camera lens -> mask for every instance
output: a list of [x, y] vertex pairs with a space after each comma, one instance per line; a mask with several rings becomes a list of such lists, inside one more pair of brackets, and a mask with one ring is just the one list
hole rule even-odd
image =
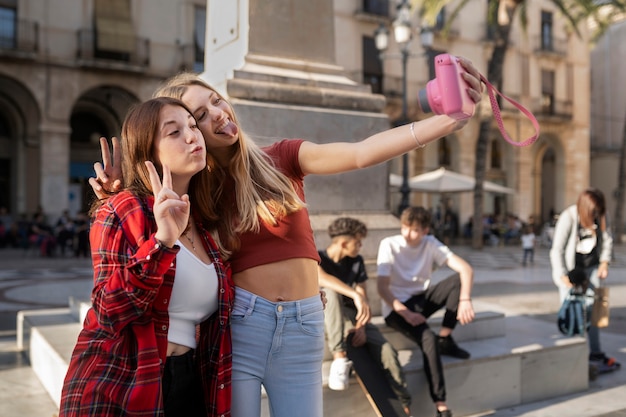
[[425, 88], [424, 88], [419, 91], [418, 96], [418, 102], [419, 106], [424, 113], [431, 113], [432, 111], [428, 99], [427, 89]]

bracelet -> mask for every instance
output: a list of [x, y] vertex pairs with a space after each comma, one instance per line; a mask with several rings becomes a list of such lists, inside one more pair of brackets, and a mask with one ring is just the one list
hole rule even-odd
[[464, 299], [459, 299], [459, 302], [466, 301], [472, 302], [470, 301], [472, 301], [471, 298], [468, 298]]
[[414, 139], [418, 146], [416, 147], [420, 149], [425, 147], [425, 144], [422, 144], [418, 139], [415, 133], [414, 126], [415, 121], [410, 124], [410, 131]]

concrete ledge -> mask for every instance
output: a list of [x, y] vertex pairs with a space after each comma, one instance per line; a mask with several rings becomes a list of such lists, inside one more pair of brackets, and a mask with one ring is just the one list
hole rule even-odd
[[33, 370], [52, 399], [58, 408], [60, 404], [60, 399], [64, 378], [67, 371], [70, 357], [82, 326], [76, 322], [71, 324], [65, 324], [33, 327], [31, 331], [30, 344], [30, 353], [29, 355], [31, 366]]
[[49, 325], [63, 323], [71, 323], [75, 321], [71, 313], [70, 308], [55, 308], [53, 309], [23, 310], [17, 312], [16, 321], [16, 339], [17, 349], [20, 351], [25, 351], [29, 345], [30, 328], [37, 326]]
[[[588, 347], [586, 339], [578, 337], [567, 338], [560, 335], [553, 324], [524, 316], [502, 317], [497, 313], [484, 312], [484, 321], [501, 320], [506, 331], [500, 336], [478, 339], [466, 339], [462, 346], [472, 353], [472, 358], [466, 361], [443, 356], [448, 402], [456, 417], [477, 414], [504, 407], [510, 407], [582, 391], [588, 389]], [[422, 364], [422, 354], [419, 348], [399, 350], [399, 357], [405, 371], [408, 385], [413, 398], [412, 416], [417, 417], [429, 417], [435, 414]], [[366, 401], [356, 380], [352, 378], [348, 395], [357, 399], [359, 394]], [[329, 404], [327, 408], [338, 410], [334, 417], [346, 417], [351, 414], [341, 414], [341, 405], [337, 403], [333, 409]], [[323, 376], [327, 378], [330, 361], [324, 363]], [[325, 402], [331, 401], [331, 396], [325, 394]]]
[[[588, 345], [586, 339], [578, 337], [567, 338], [559, 334], [554, 324], [522, 316], [506, 317], [506, 336], [464, 342], [463, 347], [472, 353], [472, 359], [465, 360], [443, 357], [448, 403], [457, 416], [471, 415], [489, 410], [518, 405], [582, 391], [588, 389]], [[404, 350], [400, 356], [407, 375], [407, 379], [415, 404], [432, 403], [422, 365], [422, 355], [420, 350]], [[425, 411], [423, 407], [412, 410], [415, 417], [424, 417], [432, 415], [432, 410]]]
[[[455, 338], [463, 343], [463, 347], [472, 353], [472, 358], [464, 361], [443, 356], [448, 402], [457, 417], [470, 415], [504, 407], [509, 407], [582, 391], [588, 388], [588, 349], [586, 340], [580, 337], [566, 338], [559, 334], [554, 324], [524, 316], [505, 316], [500, 313], [487, 311], [478, 313], [474, 322], [455, 331]], [[75, 314], [88, 307], [88, 303], [74, 300], [72, 309], [56, 309], [45, 312], [21, 312], [24, 329], [28, 329], [30, 357], [32, 368], [57, 406], [72, 350], [82, 327]], [[407, 344], [408, 348], [399, 349], [399, 357], [405, 371], [414, 406], [412, 412], [414, 417], [431, 417], [434, 411], [422, 365], [422, 354], [412, 341], [390, 329], [384, 332], [389, 339], [399, 336], [400, 343]], [[349, 390], [338, 395], [325, 388], [325, 410], [333, 410], [333, 417], [348, 417], [352, 412], [342, 399], [347, 396], [358, 403], [360, 397], [365, 404], [368, 402], [353, 376]], [[323, 374], [325, 387], [331, 360], [323, 362]], [[430, 319], [435, 327], [441, 318], [436, 316]], [[265, 398], [262, 416], [268, 416]], [[375, 318], [380, 325], [386, 327], [380, 318]]]

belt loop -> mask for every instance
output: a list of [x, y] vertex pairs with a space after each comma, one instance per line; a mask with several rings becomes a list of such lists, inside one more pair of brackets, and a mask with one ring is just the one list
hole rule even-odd
[[248, 292], [248, 293], [250, 296], [248, 303], [247, 314], [249, 315], [253, 313], [255, 304], [258, 296], [252, 293]]

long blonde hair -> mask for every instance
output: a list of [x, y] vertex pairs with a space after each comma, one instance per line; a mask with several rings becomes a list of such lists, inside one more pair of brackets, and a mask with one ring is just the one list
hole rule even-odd
[[[178, 74], [166, 81], [164, 85], [155, 92], [154, 97], [165, 96], [181, 99], [189, 86], [195, 85], [211, 90], [229, 105], [232, 111], [234, 122], [239, 128], [239, 139], [232, 147], [232, 154], [227, 167], [217, 167], [213, 170], [212, 183], [219, 214], [226, 222], [220, 228], [224, 240], [228, 242], [231, 249], [237, 249], [239, 245], [238, 234], [249, 231], [258, 232], [260, 228], [260, 221], [273, 225], [277, 224], [277, 219], [306, 207], [304, 201], [299, 197], [291, 180], [275, 167], [270, 157], [242, 130], [231, 104], [212, 87], [196, 74], [187, 72]], [[228, 207], [224, 198], [224, 186], [227, 176], [233, 177], [235, 185], [236, 214]], [[211, 149], [207, 147], [207, 155], [211, 154]]]

